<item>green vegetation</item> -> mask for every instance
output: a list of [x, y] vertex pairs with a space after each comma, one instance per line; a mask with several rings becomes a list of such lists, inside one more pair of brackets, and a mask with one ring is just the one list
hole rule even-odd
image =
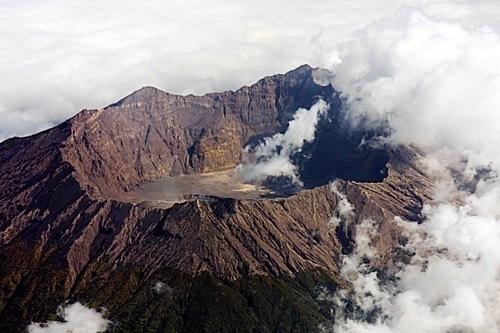
[[[66, 283], [69, 273], [68, 269], [59, 263], [53, 254], [57, 251], [57, 247], [52, 247], [47, 250], [47, 256], [42, 260], [37, 246], [29, 247], [22, 243], [18, 243], [4, 250], [0, 262], [9, 263], [0, 270], [0, 332], [14, 332], [19, 331], [19, 327], [25, 327], [33, 319], [44, 319], [51, 315], [51, 309], [56, 309], [65, 299], [69, 291]], [[3, 259], [8, 255], [8, 260]]]
[[[14, 263], [0, 273], [0, 332], [17, 332], [32, 321], [44, 321], [56, 318], [57, 307], [66, 300], [70, 302], [79, 301], [95, 308], [107, 308], [107, 316], [114, 322], [111, 331], [116, 332], [253, 332], [313, 332], [318, 330], [318, 325], [331, 319], [330, 307], [315, 299], [319, 285], [332, 291], [338, 288], [334, 278], [320, 271], [304, 272], [297, 277], [246, 276], [236, 281], [223, 281], [207, 273], [195, 276], [173, 270], [163, 269], [151, 272], [145, 267], [133, 266], [112, 270], [108, 265], [95, 263], [86, 267], [85, 273], [77, 277], [75, 284], [71, 287], [68, 267], [57, 260], [57, 248], [49, 248], [42, 260], [37, 251], [18, 246], [10, 250], [11, 258], [5, 262]], [[155, 286], [159, 281], [161, 288]]]
[[[316, 332], [319, 324], [327, 321], [328, 312], [322, 310], [314, 298], [318, 285], [334, 290], [337, 286], [329, 276], [320, 272], [310, 272], [301, 274], [296, 280], [288, 277], [276, 278], [265, 276], [249, 276], [233, 282], [222, 281], [208, 274], [199, 275], [195, 277], [175, 271], [163, 270], [148, 274], [136, 268], [130, 268], [112, 273], [105, 278], [97, 267], [95, 273], [85, 277], [75, 295], [75, 299], [87, 301], [93, 307], [105, 306], [109, 313], [110, 319], [114, 321], [113, 331], [118, 332], [305, 332]], [[160, 281], [169, 287], [158, 293], [153, 287]]]

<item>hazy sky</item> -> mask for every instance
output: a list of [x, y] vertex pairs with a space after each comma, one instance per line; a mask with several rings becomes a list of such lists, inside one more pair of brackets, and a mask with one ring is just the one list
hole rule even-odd
[[327, 0], [305, 1], [227, 1], [223, 0], [185, 1], [152, 1], [130, 2], [107, 0], [81, 2], [58, 0], [2, 0], [0, 7], [0, 140], [16, 135], [26, 135], [59, 123], [82, 109], [103, 107], [145, 85], [152, 85], [169, 92], [183, 94], [235, 89], [252, 83], [263, 76], [287, 71], [307, 62], [314, 66], [330, 67], [332, 63], [332, 50], [337, 44], [350, 38], [355, 31], [380, 18], [391, 17], [408, 8], [418, 8], [429, 15], [460, 21], [464, 24], [498, 26], [498, 1], [343, 1]]

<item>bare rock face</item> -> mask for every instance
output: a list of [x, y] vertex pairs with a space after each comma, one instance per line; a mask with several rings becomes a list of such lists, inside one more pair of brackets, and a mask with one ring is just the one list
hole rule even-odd
[[323, 96], [331, 100], [334, 92], [331, 86], [324, 87], [314, 84], [312, 77], [313, 68], [303, 66], [287, 74], [267, 77], [250, 87], [244, 87], [235, 92], [214, 93], [201, 96], [184, 96], [172, 95], [151, 87], [143, 88], [103, 110], [85, 110], [71, 120], [71, 134], [65, 142], [66, 147], [62, 149], [63, 159], [73, 165], [80, 181], [93, 194], [108, 197], [109, 188], [126, 190], [142, 181], [183, 173], [217, 171], [235, 167], [241, 160], [242, 147], [253, 138], [272, 134], [284, 128], [293, 113], [300, 107], [310, 107], [314, 101], [314, 96]]
[[[105, 109], [84, 111], [60, 125], [31, 137], [10, 139], [0, 145], [0, 329], [20, 332], [31, 320], [44, 320], [64, 300], [77, 299], [108, 308], [122, 323], [125, 331], [135, 329], [133, 310], [125, 310], [130, 302], [142, 309], [139, 315], [161, 318], [163, 327], [178, 327], [172, 331], [231, 331], [240, 323], [245, 331], [306, 331], [317, 329], [318, 322], [329, 319], [319, 309], [313, 298], [315, 286], [320, 283], [342, 288], [348, 286], [338, 277], [341, 255], [352, 250], [357, 225], [368, 218], [378, 221], [379, 236], [373, 242], [382, 255], [378, 267], [390, 267], [394, 252], [401, 240], [401, 232], [393, 217], [418, 221], [420, 209], [429, 195], [431, 180], [418, 164], [419, 152], [410, 147], [387, 150], [373, 158], [371, 152], [351, 153], [358, 145], [346, 141], [349, 133], [339, 132], [325, 141], [347, 142], [339, 146], [338, 155], [348, 152], [348, 158], [336, 160], [334, 168], [341, 177], [354, 170], [368, 170], [370, 165], [385, 166], [383, 177], [367, 182], [354, 178], [339, 181], [339, 189], [353, 205], [356, 213], [353, 219], [332, 228], [329, 220], [339, 214], [340, 197], [327, 186], [310, 179], [310, 188], [288, 198], [268, 200], [247, 200], [220, 198], [192, 199], [165, 209], [149, 205], [135, 205], [124, 200], [124, 193], [140, 183], [168, 175], [211, 172], [235, 167], [240, 162], [243, 147], [256, 139], [282, 131], [297, 107], [311, 107], [318, 95], [339, 108], [340, 101], [332, 87], [317, 85], [313, 77], [318, 73], [307, 65], [286, 74], [267, 77], [253, 85], [238, 90], [201, 96], [176, 96], [147, 86]], [[207, 285], [234, 316], [219, 322], [212, 316], [199, 315], [207, 305], [200, 301]], [[176, 292], [161, 305], [162, 313], [147, 312], [143, 307], [153, 302], [150, 284], [161, 278], [168, 281]], [[303, 168], [305, 178], [310, 177], [324, 160], [313, 154], [324, 150], [312, 145]], [[263, 304], [273, 309], [283, 308], [279, 315], [268, 317]], [[338, 124], [333, 123], [322, 132], [331, 133]], [[269, 290], [257, 299], [261, 290]]]

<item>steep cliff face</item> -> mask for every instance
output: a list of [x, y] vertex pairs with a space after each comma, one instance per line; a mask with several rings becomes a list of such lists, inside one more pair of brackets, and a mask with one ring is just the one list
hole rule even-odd
[[213, 93], [202, 96], [184, 96], [172, 95], [151, 87], [143, 88], [105, 109], [84, 111], [71, 120], [71, 134], [66, 141], [66, 147], [62, 150], [64, 159], [74, 166], [80, 180], [97, 195], [109, 196], [109, 188], [125, 190], [142, 181], [154, 179], [167, 175], [183, 173], [216, 171], [235, 167], [241, 160], [242, 147], [255, 137], [270, 135], [282, 129], [298, 107], [308, 108], [314, 103], [316, 95], [332, 101], [335, 97], [332, 86], [321, 86], [314, 83], [312, 74], [314, 70], [308, 66], [302, 66], [290, 73], [266, 77], [250, 87], [244, 87], [234, 92]]
[[[306, 178], [311, 177], [310, 188], [290, 197], [270, 200], [251, 200], [212, 198], [188, 200], [165, 209], [151, 205], [135, 205], [123, 199], [125, 191], [142, 182], [173, 174], [205, 172], [230, 168], [239, 163], [244, 145], [258, 138], [283, 130], [294, 111], [299, 107], [310, 107], [319, 95], [337, 108], [340, 102], [332, 87], [314, 83], [314, 70], [305, 65], [290, 73], [265, 78], [254, 85], [237, 91], [197, 96], [175, 96], [150, 87], [141, 89], [106, 109], [84, 111], [57, 127], [30, 137], [10, 139], [0, 145], [0, 330], [21, 331], [29, 321], [46, 319], [63, 300], [73, 299], [108, 308], [112, 319], [120, 323], [116, 329], [125, 331], [138, 330], [148, 327], [153, 331], [233, 331], [236, 326], [242, 332], [293, 331], [312, 331], [320, 322], [331, 319], [314, 297], [316, 287], [320, 285], [334, 289], [349, 287], [338, 277], [341, 254], [351, 249], [357, 225], [367, 217], [378, 221], [379, 236], [374, 242], [382, 255], [379, 267], [389, 267], [401, 238], [394, 216], [418, 221], [420, 209], [430, 190], [430, 180], [418, 164], [419, 153], [408, 147], [384, 151], [357, 151], [357, 146], [337, 132], [338, 154], [348, 152], [349, 157], [330, 167], [345, 178], [337, 187], [355, 207], [356, 215], [332, 227], [331, 218], [340, 216], [340, 196], [324, 185], [335, 172], [326, 174], [319, 182], [312, 175], [316, 166], [327, 163], [314, 155], [322, 147], [310, 146], [302, 169]], [[171, 293], [162, 298], [151, 291], [158, 280], [169, 284]], [[383, 176], [351, 178], [346, 170], [363, 170], [371, 175], [376, 171]], [[320, 131], [326, 133], [337, 128], [334, 122]], [[361, 134], [352, 134], [355, 139], [363, 139]]]

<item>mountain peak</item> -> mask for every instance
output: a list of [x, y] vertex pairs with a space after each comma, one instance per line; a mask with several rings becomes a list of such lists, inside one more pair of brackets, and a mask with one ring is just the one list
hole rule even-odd
[[302, 64], [296, 68], [286, 73], [286, 74], [297, 73], [306, 73], [311, 71], [315, 69], [308, 64]]
[[161, 90], [155, 87], [151, 86], [144, 86], [130, 94], [118, 101], [108, 106], [108, 107], [112, 107], [119, 106], [131, 103], [145, 101], [149, 100], [153, 100], [161, 96], [169, 95], [168, 93]]

